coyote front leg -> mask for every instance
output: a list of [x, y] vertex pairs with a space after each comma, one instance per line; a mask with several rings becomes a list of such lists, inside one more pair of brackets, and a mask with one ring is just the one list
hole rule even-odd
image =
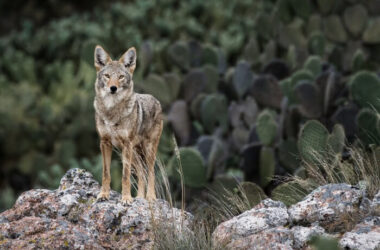
[[126, 204], [130, 204], [133, 200], [131, 194], [131, 185], [130, 181], [131, 171], [132, 149], [132, 148], [130, 144], [125, 144], [123, 145], [122, 154], [122, 162], [123, 166], [122, 179], [122, 202]]
[[102, 178], [102, 184], [101, 191], [96, 199], [101, 200], [107, 200], [109, 199], [110, 187], [111, 178], [110, 173], [110, 168], [112, 153], [112, 146], [110, 142], [106, 139], [101, 139], [100, 145], [102, 156], [103, 169]]

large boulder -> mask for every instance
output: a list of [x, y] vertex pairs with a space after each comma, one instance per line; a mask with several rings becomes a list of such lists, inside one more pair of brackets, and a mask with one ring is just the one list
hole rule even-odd
[[216, 228], [212, 235], [213, 243], [216, 248], [229, 249], [312, 249], [308, 244], [316, 237], [321, 236], [328, 239], [339, 241], [340, 246], [345, 249], [366, 249], [371, 250], [380, 249], [380, 216], [378, 218], [379, 194], [371, 201], [366, 195], [365, 190], [346, 184], [329, 184], [318, 188], [305, 197], [302, 201], [287, 208], [282, 202], [266, 199], [250, 210], [245, 212], [222, 223]]
[[[256, 206], [250, 210], [245, 212], [240, 215], [220, 224], [215, 230], [212, 235], [213, 241], [216, 245], [223, 246], [231, 246], [231, 241], [240, 240], [240, 238], [245, 238], [260, 232], [266, 229], [273, 228], [278, 226], [282, 226], [288, 223], [288, 215], [286, 206], [282, 202], [274, 201], [270, 199], [266, 199]], [[232, 244], [232, 245], [236, 246], [244, 243], [236, 243], [237, 245]], [[252, 241], [256, 241], [253, 238]]]
[[78, 249], [129, 249], [133, 248], [146, 249], [152, 249], [154, 241], [154, 230], [157, 225], [162, 226], [173, 227], [177, 230], [188, 230], [192, 219], [192, 215], [172, 207], [165, 200], [160, 200], [150, 203], [144, 199], [134, 199], [132, 204], [123, 206], [120, 200], [120, 194], [111, 190], [110, 201], [97, 202], [96, 198], [100, 190], [100, 186], [89, 172], [79, 169], [70, 169], [62, 179], [58, 189], [53, 191], [40, 189], [32, 190], [23, 193], [12, 208], [0, 214], [0, 249], [53, 249], [57, 248]]
[[289, 214], [291, 219], [294, 223], [309, 224], [316, 222], [329, 231], [337, 231], [344, 230], [348, 219], [354, 217], [360, 213], [360, 208], [361, 202], [364, 196], [364, 191], [347, 184], [329, 184], [319, 187], [307, 196], [300, 202], [291, 206], [289, 209]]
[[354, 249], [371, 250], [380, 249], [380, 217], [368, 217], [354, 227], [350, 232], [346, 232], [341, 239], [339, 243], [343, 249]]
[[374, 197], [373, 199], [370, 208], [371, 206], [371, 211], [374, 215], [379, 216], [380, 216], [380, 190]]

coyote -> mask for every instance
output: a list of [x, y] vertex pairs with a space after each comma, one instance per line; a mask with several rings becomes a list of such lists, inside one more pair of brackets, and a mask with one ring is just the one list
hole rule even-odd
[[[94, 56], [95, 66], [97, 73], [97, 77], [95, 83], [95, 88], [96, 94], [94, 102], [96, 126], [100, 139], [100, 146], [103, 162], [102, 184], [101, 191], [98, 196], [98, 200], [109, 199], [111, 177], [110, 174], [110, 167], [112, 151], [112, 145], [121, 150], [122, 154], [122, 163], [123, 167], [122, 176], [122, 203], [129, 204], [132, 202], [130, 177], [131, 173], [131, 166], [135, 168], [138, 181], [138, 185], [137, 197], [146, 199], [151, 201], [156, 199], [155, 188], [155, 175], [154, 168], [157, 149], [163, 126], [161, 105], [157, 99], [150, 95], [146, 94], [139, 94], [134, 92], [134, 84], [132, 79], [136, 64], [136, 49], [133, 47], [127, 50], [118, 61], [113, 61], [104, 49], [98, 45], [95, 49]], [[145, 173], [143, 165], [147, 167], [147, 192], [145, 197]], [[142, 164], [138, 159], [142, 159]]]

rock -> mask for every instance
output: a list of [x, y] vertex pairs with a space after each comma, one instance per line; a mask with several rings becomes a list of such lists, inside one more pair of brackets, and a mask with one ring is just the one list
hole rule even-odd
[[272, 249], [293, 250], [293, 234], [289, 229], [282, 226], [279, 227], [268, 229], [260, 233], [251, 235], [247, 237], [234, 240], [225, 247], [228, 249], [250, 249], [254, 250], [259, 249]]
[[371, 250], [380, 249], [380, 217], [369, 217], [364, 219], [361, 223], [357, 224], [352, 231], [345, 233], [339, 243], [342, 248], [347, 249], [354, 249]]
[[[231, 242], [244, 237], [243, 241], [247, 240], [246, 237], [253, 235], [266, 229], [282, 226], [288, 223], [288, 215], [286, 207], [282, 202], [266, 199], [252, 209], [241, 214], [227, 221], [220, 224], [213, 233], [213, 242], [218, 245], [225, 246], [229, 244], [233, 244], [236, 247], [244, 242], [237, 241], [237, 243], [231, 243]], [[252, 241], [256, 240], [253, 236]]]
[[124, 206], [120, 202], [120, 194], [111, 190], [109, 201], [96, 202], [96, 197], [100, 191], [100, 184], [95, 181], [90, 173], [80, 169], [70, 169], [61, 180], [59, 188], [53, 191], [40, 189], [32, 190], [23, 193], [12, 208], [0, 214], [0, 249], [24, 249], [47, 248], [52, 249], [56, 248], [81, 249], [122, 249], [129, 248], [151, 249], [154, 243], [153, 230], [155, 224], [171, 226], [178, 230], [188, 230], [193, 216], [186, 212], [182, 213], [180, 209], [172, 208], [165, 200], [160, 200], [150, 203], [144, 199], [136, 199], [129, 205]]
[[370, 206], [371, 206], [371, 210], [372, 214], [376, 216], [380, 216], [380, 190], [374, 197]]
[[319, 222], [321, 226], [327, 229], [329, 228], [335, 231], [341, 229], [350, 215], [357, 214], [359, 209], [358, 208], [363, 197], [363, 191], [360, 190], [348, 184], [327, 184], [329, 185], [321, 186], [308, 195], [305, 199], [289, 208], [289, 214], [292, 221], [296, 223], [310, 223]]
[[[311, 193], [303, 200], [287, 209], [283, 202], [266, 199], [253, 208], [219, 225], [212, 234], [214, 247], [224, 249], [312, 249], [310, 245], [315, 243], [314, 237], [330, 239], [338, 245], [338, 240], [342, 249], [380, 249], [380, 217], [368, 217], [369, 207], [378, 205], [380, 191], [371, 202], [365, 195], [365, 189], [359, 189], [344, 183], [342, 184], [329, 184], [318, 188]], [[342, 225], [345, 224], [347, 232], [339, 233]], [[327, 233], [332, 227], [334, 234]], [[361, 221], [358, 225], [356, 221]]]
[[325, 231], [322, 227], [315, 225], [309, 227], [298, 226], [294, 226], [291, 230], [294, 236], [294, 248], [301, 249], [302, 249], [307, 246], [307, 244], [311, 239], [311, 238], [315, 236], [322, 235], [326, 232]]

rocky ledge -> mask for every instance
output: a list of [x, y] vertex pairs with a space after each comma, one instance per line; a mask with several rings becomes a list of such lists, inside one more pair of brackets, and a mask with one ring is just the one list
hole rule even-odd
[[[36, 189], [23, 193], [12, 208], [0, 214], [0, 249], [152, 249], [154, 245], [155, 228], [162, 230], [167, 228], [181, 234], [181, 230], [191, 234], [192, 215], [170, 206], [168, 202], [160, 200], [150, 203], [143, 199], [135, 199], [131, 205], [124, 206], [120, 201], [120, 195], [112, 190], [109, 201], [96, 202], [96, 197], [100, 190], [100, 186], [89, 172], [79, 169], [71, 169], [64, 175], [57, 190]], [[330, 184], [316, 189], [301, 201], [287, 208], [282, 202], [266, 199], [252, 209], [218, 225], [212, 235], [214, 249], [311, 249], [308, 244], [312, 236], [323, 236], [337, 239], [342, 249], [380, 249], [380, 191], [371, 201], [366, 195], [366, 190], [345, 184]]]
[[179, 230], [188, 230], [192, 219], [192, 215], [170, 206], [166, 201], [160, 200], [150, 203], [143, 199], [135, 199], [131, 205], [122, 205], [120, 201], [120, 195], [112, 190], [109, 201], [97, 202], [96, 197], [100, 190], [100, 184], [96, 182], [91, 174], [81, 169], [71, 169], [64, 175], [57, 190], [36, 189], [25, 192], [19, 197], [12, 208], [0, 214], [0, 249], [152, 249], [154, 237], [152, 228], [156, 225], [174, 226]]
[[345, 249], [380, 249], [380, 191], [372, 201], [367, 198], [364, 190], [345, 184], [331, 184], [319, 187], [298, 203], [288, 208], [281, 202], [266, 199], [252, 209], [220, 224], [212, 234], [214, 244], [222, 248], [231, 249], [310, 249], [307, 244], [313, 236], [323, 236], [337, 239], [341, 247]]

